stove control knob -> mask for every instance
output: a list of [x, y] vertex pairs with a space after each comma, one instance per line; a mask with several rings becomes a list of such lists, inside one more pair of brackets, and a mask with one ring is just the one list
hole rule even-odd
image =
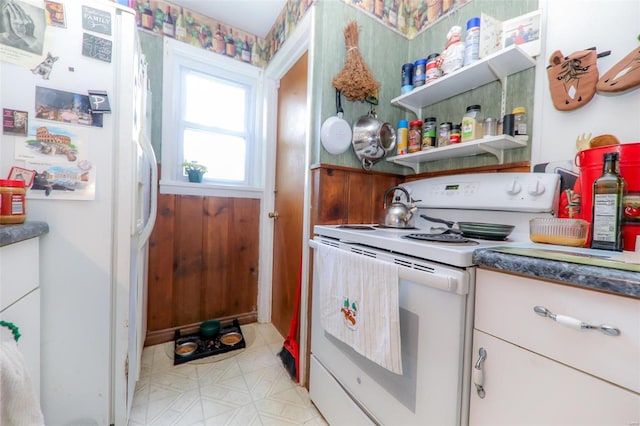
[[536, 179], [535, 183], [528, 186], [528, 193], [533, 196], [537, 196], [541, 195], [545, 192], [545, 188], [544, 184], [540, 181]]
[[516, 180], [515, 179], [506, 185], [506, 190], [507, 194], [512, 195], [517, 195], [521, 190], [522, 189], [520, 183]]

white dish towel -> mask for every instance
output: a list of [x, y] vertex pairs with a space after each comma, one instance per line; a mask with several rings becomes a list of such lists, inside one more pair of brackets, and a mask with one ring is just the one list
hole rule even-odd
[[322, 327], [329, 333], [353, 348], [357, 352], [381, 366], [397, 374], [402, 374], [401, 346], [399, 314], [398, 265], [320, 244], [315, 249], [314, 266], [319, 281], [320, 295], [320, 315]]
[[0, 425], [7, 426], [39, 426], [44, 425], [43, 416], [22, 355], [19, 350], [15, 341], [0, 342]]

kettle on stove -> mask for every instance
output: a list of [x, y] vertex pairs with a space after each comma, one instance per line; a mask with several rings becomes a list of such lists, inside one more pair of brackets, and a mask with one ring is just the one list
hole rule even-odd
[[[383, 227], [398, 228], [414, 228], [414, 213], [418, 208], [412, 203], [411, 198], [407, 190], [400, 186], [394, 186], [387, 190], [384, 196], [384, 210], [379, 225]], [[404, 193], [407, 201], [406, 204], [400, 201], [400, 196], [395, 195], [395, 190], [398, 190]], [[394, 194], [394, 198], [391, 204], [387, 206], [387, 199], [390, 194]]]

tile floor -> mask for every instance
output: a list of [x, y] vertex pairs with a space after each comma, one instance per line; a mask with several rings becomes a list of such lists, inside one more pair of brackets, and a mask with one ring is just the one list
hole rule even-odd
[[277, 354], [282, 348], [284, 340], [273, 325], [255, 323], [241, 326], [248, 347], [231, 352], [214, 362], [209, 358], [188, 362], [177, 366], [173, 365], [173, 342], [146, 347], [143, 352], [140, 378], [137, 384], [128, 426], [173, 425], [202, 425], [207, 426], [230, 425], [328, 425], [310, 401], [307, 390], [293, 382], [283, 366]]

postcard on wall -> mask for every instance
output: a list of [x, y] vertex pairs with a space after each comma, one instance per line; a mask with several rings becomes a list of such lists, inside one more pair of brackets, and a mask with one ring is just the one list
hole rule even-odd
[[97, 127], [102, 127], [103, 119], [102, 114], [96, 114], [92, 113], [89, 96], [70, 92], [36, 86], [36, 95], [35, 104], [36, 118]]
[[541, 15], [539, 10], [503, 22], [502, 27], [502, 43], [503, 47], [508, 47], [514, 44], [518, 45], [522, 49], [528, 54], [533, 57], [538, 56], [541, 50]]
[[0, 4], [2, 12], [0, 23], [0, 60], [23, 66], [31, 66], [36, 58], [41, 58], [44, 51], [46, 22], [45, 17], [45, 11], [42, 7], [42, 1], [30, 0], [0, 0]]
[[60, 27], [62, 28], [66, 28], [66, 22], [64, 5], [61, 3], [45, 0], [44, 5], [45, 3], [46, 19], [47, 25]]
[[28, 113], [25, 111], [20, 111], [11, 109], [3, 108], [3, 133], [10, 135], [27, 136], [28, 117]]
[[95, 199], [95, 169], [89, 159], [87, 129], [76, 127], [67, 126], [63, 124], [55, 125], [37, 123], [30, 126], [27, 138], [17, 138], [15, 145], [15, 160], [24, 160], [26, 165], [20, 168], [14, 167], [16, 173], [20, 173], [20, 169], [33, 172], [32, 181], [27, 193], [27, 198], [50, 199], [89, 200]]

